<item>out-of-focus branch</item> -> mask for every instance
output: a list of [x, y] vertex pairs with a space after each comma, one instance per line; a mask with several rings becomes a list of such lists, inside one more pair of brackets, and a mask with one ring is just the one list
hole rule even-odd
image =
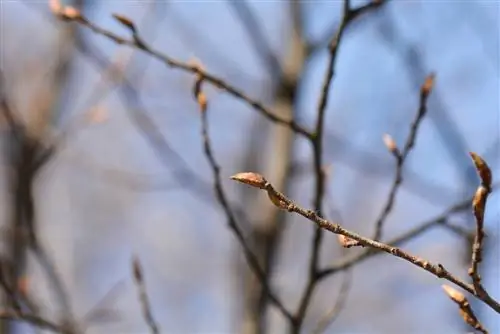
[[352, 271], [346, 271], [343, 275], [341, 284], [339, 288], [339, 293], [336, 300], [334, 305], [331, 309], [324, 313], [312, 334], [319, 334], [324, 333], [333, 322], [337, 319], [341, 312], [344, 308], [347, 301], [347, 298], [351, 289], [352, 283]]
[[222, 79], [214, 75], [200, 69], [194, 65], [179, 61], [148, 46], [145, 42], [139, 35], [134, 23], [129, 19], [119, 15], [114, 15], [124, 26], [128, 27], [133, 35], [132, 39], [125, 39], [91, 22], [73, 7], [66, 7], [58, 14], [62, 19], [73, 21], [83, 25], [87, 27], [97, 34], [104, 36], [121, 45], [124, 45], [139, 49], [169, 66], [170, 67], [183, 70], [197, 75], [201, 75], [204, 80], [234, 96], [235, 97], [244, 101], [264, 116], [271, 121], [288, 127], [294, 131], [306, 137], [311, 137], [310, 132], [300, 125], [293, 119], [285, 119], [273, 112], [269, 110], [257, 100], [253, 99], [238, 89], [228, 84]]
[[394, 205], [397, 193], [403, 181], [403, 168], [409, 154], [415, 143], [419, 127], [427, 111], [427, 100], [434, 83], [434, 76], [432, 73], [425, 81], [420, 90], [420, 98], [419, 107], [415, 117], [411, 125], [410, 131], [402, 151], [400, 151], [392, 138], [386, 134], [384, 137], [384, 141], [387, 147], [396, 160], [396, 167], [395, 176], [386, 203], [383, 208], [376, 221], [375, 226], [374, 240], [380, 240], [383, 232], [383, 226]]
[[67, 329], [59, 325], [58, 325], [51, 321], [30, 313], [16, 312], [4, 311], [0, 311], [0, 320], [17, 321], [24, 322], [32, 325], [36, 327], [41, 329], [45, 329], [56, 333], [67, 334], [76, 334], [71, 330]]
[[240, 173], [231, 177], [232, 179], [266, 191], [269, 198], [273, 204], [283, 210], [295, 213], [309, 220], [314, 223], [319, 227], [332, 233], [345, 236], [349, 239], [356, 240], [360, 246], [367, 247], [392, 255], [408, 262], [430, 273], [439, 278], [444, 279], [460, 287], [470, 293], [483, 302], [496, 312], [500, 314], [500, 303], [493, 299], [487, 294], [477, 293], [473, 285], [465, 282], [455, 276], [450, 272], [440, 263], [435, 264], [404, 251], [401, 248], [364, 237], [352, 231], [346, 229], [340, 225], [325, 219], [320, 216], [313, 210], [305, 209], [299, 206], [273, 187], [263, 176], [255, 173]]
[[[327, 28], [320, 38], [316, 41], [309, 43], [308, 48], [312, 54], [313, 53], [316, 52], [328, 45], [331, 40], [331, 36], [335, 34], [338, 28], [339, 24], [338, 22], [334, 22], [328, 29]], [[361, 15], [369, 11], [381, 6], [384, 2], [388, 2], [391, 0], [371, 0], [369, 3], [354, 10], [356, 13], [356, 15]]]
[[143, 272], [142, 267], [138, 258], [134, 257], [132, 260], [132, 269], [134, 280], [138, 289], [139, 297], [142, 309], [143, 316], [150, 330], [151, 334], [159, 334], [159, 328], [152, 314], [149, 299], [146, 288], [144, 280], [144, 276]]
[[211, 167], [214, 179], [214, 189], [216, 196], [226, 215], [229, 228], [231, 229], [243, 249], [243, 252], [250, 267], [261, 283], [270, 301], [283, 315], [289, 322], [293, 323], [294, 319], [291, 313], [285, 307], [272, 290], [267, 279], [266, 275], [260, 265], [257, 258], [251, 249], [247, 242], [232, 210], [222, 185], [220, 171], [220, 167], [215, 158], [212, 148], [208, 130], [208, 123], [207, 100], [206, 96], [201, 90], [204, 79], [203, 75], [199, 75], [194, 86], [194, 95], [199, 105], [200, 109], [202, 124], [202, 135], [204, 152]]
[[[369, 4], [356, 8], [351, 8], [350, 0], [344, 0], [343, 7], [343, 17], [341, 22], [329, 45], [329, 60], [318, 105], [317, 118], [314, 132], [310, 139], [313, 150], [313, 161], [315, 177], [315, 185], [313, 205], [315, 211], [322, 216], [322, 205], [325, 189], [325, 177], [323, 169], [323, 156], [324, 152], [323, 148], [325, 120], [327, 105], [331, 86], [335, 72], [336, 61], [338, 53], [339, 47], [347, 27], [358, 17], [363, 13], [370, 9], [379, 7], [383, 1], [374, 1], [377, 5]], [[311, 253], [309, 263], [308, 278], [305, 290], [300, 299], [299, 306], [295, 315], [297, 323], [297, 325], [294, 329], [294, 333], [299, 333], [316, 286], [317, 280], [317, 273], [319, 269], [320, 252], [323, 236], [323, 231], [317, 227], [314, 234], [311, 249]]]
[[[231, 2], [248, 34], [256, 52], [270, 73], [274, 94], [274, 110], [284, 118], [296, 118], [294, 103], [300, 86], [300, 79], [303, 75], [302, 70], [305, 63], [306, 50], [300, 27], [296, 26], [297, 22], [292, 20], [293, 25], [285, 47], [285, 55], [282, 65], [268, 43], [264, 40], [262, 30], [257, 18], [246, 2]], [[262, 197], [256, 197], [249, 208], [250, 212], [259, 212], [259, 223], [253, 224], [251, 232], [252, 243], [255, 254], [261, 264], [267, 280], [271, 281], [281, 237], [286, 230], [286, 214], [274, 207], [266, 207]], [[266, 142], [265, 147], [259, 147], [258, 151], [262, 161], [262, 170], [266, 170], [266, 175], [270, 176], [281, 189], [290, 189], [291, 183], [291, 171], [288, 166], [293, 159], [295, 138], [294, 133], [285, 127], [267, 127], [263, 123], [259, 130], [259, 137], [268, 128], [270, 137]], [[242, 332], [246, 334], [258, 333], [263, 334], [267, 332], [267, 322], [268, 298], [267, 293], [253, 276], [247, 280], [245, 299], [245, 312]], [[295, 1], [288, 2], [292, 18], [298, 16], [300, 9]], [[256, 122], [262, 123], [259, 118]]]
[[228, 2], [236, 14], [243, 25], [257, 54], [266, 68], [272, 79], [282, 78], [283, 73], [279, 59], [269, 44], [262, 30], [257, 18], [252, 10], [246, 0], [241, 0], [237, 1], [229, 0]]
[[[30, 105], [31, 109], [25, 122], [21, 123], [12, 112], [5, 99], [4, 90], [2, 88], [2, 106], [6, 120], [10, 127], [9, 141], [5, 157], [13, 174], [8, 179], [12, 194], [11, 210], [12, 217], [9, 224], [14, 237], [9, 240], [8, 253], [10, 268], [10, 279], [15, 282], [23, 278], [26, 272], [27, 252], [31, 251], [47, 275], [48, 282], [55, 294], [55, 298], [60, 305], [61, 317], [65, 327], [73, 327], [73, 319], [70, 302], [63, 283], [55, 267], [39, 239], [37, 233], [37, 223], [35, 209], [34, 185], [41, 168], [52, 156], [52, 151], [45, 149], [45, 142], [52, 120], [58, 117], [57, 111], [61, 99], [60, 95], [65, 87], [64, 83], [70, 73], [71, 53], [70, 45], [75, 35], [76, 28], [70, 27], [63, 31], [58, 40], [64, 46], [53, 49], [61, 52], [53, 57], [58, 61], [55, 68], [51, 69], [49, 73], [51, 80], [47, 86], [51, 90], [45, 91], [47, 87], [42, 87], [40, 93], [34, 99]], [[12, 333], [14, 324], [6, 318], [0, 322], [0, 333]], [[74, 5], [81, 6], [84, 1], [76, 0]], [[33, 312], [34, 304], [27, 307]], [[30, 304], [27, 299], [26, 304]]]

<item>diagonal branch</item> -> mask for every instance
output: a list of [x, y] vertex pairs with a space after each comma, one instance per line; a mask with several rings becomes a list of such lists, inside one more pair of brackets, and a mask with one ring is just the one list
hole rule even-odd
[[[323, 169], [323, 147], [326, 110], [331, 86], [335, 72], [336, 61], [341, 41], [348, 26], [358, 17], [363, 13], [373, 8], [377, 8], [384, 2], [378, 0], [357, 8], [351, 8], [349, 0], [344, 0], [343, 9], [343, 17], [339, 27], [329, 45], [329, 58], [328, 67], [325, 76], [319, 102], [315, 130], [310, 139], [313, 149], [313, 161], [315, 177], [315, 187], [313, 205], [316, 212], [321, 215], [322, 213], [322, 203], [325, 191], [325, 177]], [[323, 232], [320, 228], [316, 228], [313, 238], [309, 263], [309, 275], [305, 290], [300, 300], [298, 309], [296, 313], [296, 317], [298, 325], [294, 332], [299, 332], [309, 304], [316, 286], [317, 280], [317, 275], [320, 258], [320, 251], [323, 238]]]
[[135, 48], [141, 50], [152, 57], [164, 63], [169, 67], [182, 70], [197, 75], [202, 76], [204, 80], [234, 96], [235, 97], [244, 101], [250, 106], [272, 122], [288, 127], [295, 132], [304, 136], [307, 138], [311, 137], [310, 132], [300, 125], [293, 119], [286, 119], [269, 110], [260, 102], [248, 96], [236, 87], [230, 85], [220, 78], [206, 71], [200, 69], [195, 65], [179, 61], [147, 45], [145, 41], [140, 37], [136, 28], [132, 21], [120, 15], [115, 15], [116, 19], [129, 28], [133, 35], [133, 39], [126, 39], [115, 34], [93, 23], [72, 7], [67, 7], [59, 14], [63, 19], [76, 22], [87, 27], [95, 33], [104, 36], [118, 44]]
[[340, 225], [323, 218], [317, 214], [314, 210], [305, 209], [299, 206], [277, 190], [261, 175], [254, 173], [240, 173], [231, 177], [232, 179], [261, 189], [266, 191], [272, 203], [281, 209], [286, 211], [295, 213], [305, 218], [314, 223], [320, 228], [335, 234], [344, 236], [350, 239], [355, 240], [362, 246], [377, 250], [399, 258], [408, 262], [432, 274], [437, 277], [448, 281], [460, 287], [482, 301], [496, 312], [500, 314], [500, 303], [487, 294], [477, 292], [472, 284], [467, 283], [455, 276], [439, 263], [434, 264], [424, 259], [404, 251], [398, 247], [364, 237], [352, 231], [346, 229]]

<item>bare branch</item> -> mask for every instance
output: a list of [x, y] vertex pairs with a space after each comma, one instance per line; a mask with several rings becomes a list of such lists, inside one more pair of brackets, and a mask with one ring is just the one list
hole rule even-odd
[[79, 23], [89, 28], [94, 32], [110, 39], [118, 44], [132, 47], [141, 50], [146, 53], [164, 63], [170, 67], [183, 70], [194, 74], [202, 76], [204, 80], [234, 96], [235, 97], [244, 101], [264, 116], [271, 121], [288, 127], [294, 131], [306, 137], [310, 137], [311, 133], [292, 119], [285, 119], [269, 110], [262, 104], [258, 101], [253, 99], [238, 89], [228, 84], [222, 79], [205, 71], [199, 69], [197, 66], [179, 61], [148, 46], [142, 39], [134, 25], [133, 38], [130, 40], [123, 38], [91, 22], [80, 13], [77, 15], [64, 16], [65, 19]]
[[346, 304], [348, 295], [352, 285], [352, 271], [346, 271], [343, 276], [341, 284], [339, 288], [339, 295], [338, 295], [334, 305], [331, 309], [324, 313], [312, 334], [319, 334], [324, 333], [333, 322], [337, 319], [341, 312], [344, 308]]
[[[489, 306], [498, 313], [500, 313], [500, 304], [487, 294], [477, 293], [472, 285], [461, 280], [445, 269], [441, 263], [434, 264], [421, 258], [408, 253], [397, 247], [364, 237], [354, 232], [350, 231], [335, 223], [327, 220], [318, 215], [315, 211], [302, 208], [293, 202], [283, 194], [276, 190], [269, 182], [265, 181], [265, 189], [272, 203], [278, 207], [289, 212], [295, 213], [313, 222], [320, 228], [335, 234], [340, 234], [354, 240], [358, 241], [361, 246], [376, 249], [404, 260], [430, 273], [439, 278], [444, 279], [458, 286], [472, 294]], [[232, 178], [238, 180], [238, 174]]]
[[138, 289], [139, 297], [142, 309], [143, 316], [150, 330], [151, 334], [159, 334], [159, 328], [152, 314], [149, 299], [146, 288], [144, 280], [144, 276], [141, 264], [138, 258], [134, 257], [132, 260], [132, 269], [134, 280]]
[[479, 331], [484, 334], [488, 334], [488, 332], [485, 328], [479, 321], [473, 311], [468, 300], [462, 293], [455, 289], [446, 285], [441, 286], [449, 298], [459, 305], [459, 311], [461, 316], [465, 322], [475, 329]]
[[473, 161], [481, 180], [481, 184], [478, 188], [472, 202], [473, 210], [476, 221], [476, 234], [473, 242], [471, 266], [468, 272], [473, 281], [475, 291], [479, 294], [487, 294], [481, 282], [481, 277], [479, 273], [479, 265], [482, 260], [483, 243], [484, 235], [484, 216], [486, 204], [488, 197], [491, 192], [491, 188], [492, 176], [490, 168], [487, 164], [481, 157], [474, 153], [470, 152]]
[[[214, 179], [214, 190], [218, 200], [224, 211], [227, 218], [227, 222], [229, 227], [233, 232], [243, 249], [244, 255], [250, 267], [260, 282], [271, 302], [283, 315], [291, 323], [295, 322], [293, 316], [285, 307], [271, 289], [265, 273], [261, 267], [256, 256], [255, 256], [247, 242], [232, 210], [222, 185], [220, 171], [220, 167], [215, 158], [211, 145], [208, 129], [208, 124], [207, 99], [201, 88], [204, 79], [203, 75], [199, 75], [194, 87], [194, 94], [200, 108], [202, 124], [202, 134], [204, 151], [212, 171]], [[248, 179], [248, 181], [258, 185], [259, 180]]]
[[[379, 4], [375, 6], [369, 4], [355, 9], [351, 8], [349, 0], [344, 0], [343, 7], [343, 17], [337, 31], [334, 35], [329, 44], [329, 60], [318, 105], [316, 124], [314, 132], [310, 139], [313, 149], [313, 161], [315, 177], [315, 185], [313, 205], [316, 212], [322, 216], [322, 203], [325, 191], [325, 176], [323, 170], [323, 147], [326, 110], [331, 86], [335, 72], [336, 61], [341, 41], [348, 26], [362, 13], [369, 9], [378, 7], [382, 2], [376, 1]], [[309, 263], [309, 275], [307, 284], [299, 303], [299, 306], [296, 313], [297, 325], [294, 331], [298, 333], [304, 319], [317, 282], [317, 275], [320, 258], [319, 257], [323, 236], [323, 232], [320, 228], [316, 228], [313, 238]]]
[[394, 205], [397, 193], [403, 181], [403, 168], [409, 154], [415, 143], [419, 127], [427, 111], [427, 100], [434, 83], [434, 74], [430, 74], [426, 79], [421, 88], [419, 106], [418, 111], [412, 123], [410, 131], [402, 151], [400, 152], [394, 141], [391, 141], [388, 137], [384, 137], [386, 145], [396, 159], [396, 168], [395, 175], [388, 198], [375, 224], [375, 233], [373, 239], [376, 240], [380, 240], [382, 236], [383, 226]]

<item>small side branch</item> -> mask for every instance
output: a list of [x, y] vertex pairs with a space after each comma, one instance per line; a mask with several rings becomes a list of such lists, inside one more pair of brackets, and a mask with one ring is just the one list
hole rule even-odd
[[488, 334], [488, 332], [485, 328], [480, 322], [477, 318], [472, 309], [468, 300], [462, 293], [455, 289], [447, 285], [443, 285], [442, 287], [445, 292], [451, 300], [458, 304], [459, 308], [459, 312], [463, 320], [469, 325], [478, 331], [484, 334]]
[[427, 111], [427, 100], [434, 84], [434, 74], [430, 74], [426, 79], [421, 88], [420, 95], [419, 107], [411, 126], [410, 132], [405, 143], [403, 150], [401, 152], [392, 138], [388, 134], [383, 137], [385, 145], [392, 154], [396, 160], [396, 168], [395, 175], [388, 198], [375, 224], [375, 233], [373, 239], [376, 240], [380, 240], [382, 236], [383, 226], [392, 210], [395, 203], [397, 193], [403, 181], [403, 167], [411, 151], [415, 144], [419, 127]]
[[236, 87], [230, 85], [220, 78], [199, 68], [198, 66], [182, 62], [171, 57], [149, 46], [139, 34], [135, 24], [129, 19], [121, 15], [114, 15], [114, 18], [118, 21], [132, 33], [132, 39], [126, 39], [93, 23], [79, 11], [73, 7], [67, 6], [54, 13], [63, 20], [72, 21], [87, 27], [95, 33], [103, 36], [111, 40], [120, 45], [125, 45], [142, 51], [170, 67], [182, 70], [199, 76], [216, 87], [225, 91], [236, 98], [244, 101], [250, 106], [272, 122], [288, 127], [293, 131], [308, 138], [311, 137], [310, 132], [299, 124], [293, 119], [285, 119], [273, 112], [269, 110], [260, 102], [248, 96]]
[[145, 284], [143, 272], [142, 267], [138, 258], [134, 257], [132, 260], [132, 270], [135, 283], [137, 287], [139, 293], [139, 297], [141, 305], [144, 318], [150, 330], [150, 334], [160, 334], [159, 328], [152, 314], [150, 303]]
[[481, 183], [477, 189], [472, 201], [473, 211], [476, 222], [476, 231], [473, 244], [472, 251], [471, 268], [467, 271], [472, 280], [476, 293], [483, 295], [487, 294], [481, 282], [481, 277], [479, 273], [479, 265], [482, 260], [482, 256], [484, 235], [484, 218], [485, 208], [488, 197], [491, 192], [492, 175], [489, 167], [485, 161], [478, 155], [470, 151], [470, 156], [471, 156], [481, 181]]
[[[208, 107], [206, 95], [202, 91], [202, 86], [204, 79], [203, 75], [199, 74], [194, 86], [193, 92], [200, 109], [202, 125], [202, 135], [204, 152], [212, 171], [214, 179], [214, 188], [216, 196], [226, 215], [229, 228], [232, 230], [243, 250], [244, 255], [251, 269], [258, 279], [272, 304], [278, 309], [289, 322], [293, 323], [294, 319], [291, 313], [287, 310], [283, 304], [271, 289], [265, 273], [261, 267], [256, 256], [252, 251], [245, 238], [243, 232], [239, 226], [235, 215], [232, 210], [223, 187], [220, 172], [220, 167], [214, 155], [208, 130], [208, 118], [207, 107]], [[202, 67], [197, 64], [195, 64], [196, 67]]]

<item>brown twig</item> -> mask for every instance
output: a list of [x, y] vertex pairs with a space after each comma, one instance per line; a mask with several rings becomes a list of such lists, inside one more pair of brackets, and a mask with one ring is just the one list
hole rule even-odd
[[[215, 158], [212, 148], [208, 130], [208, 124], [207, 99], [201, 88], [204, 79], [203, 75], [199, 75], [195, 83], [194, 90], [194, 95], [200, 108], [202, 127], [202, 135], [204, 152], [212, 171], [214, 180], [214, 189], [218, 200], [223, 209], [226, 216], [228, 225], [241, 245], [245, 257], [250, 267], [260, 282], [271, 302], [283, 315], [287, 320], [293, 323], [294, 319], [292, 315], [274, 293], [271, 289], [265, 273], [261, 267], [256, 256], [252, 251], [245, 238], [243, 232], [239, 226], [236, 217], [231, 208], [222, 185], [220, 171], [220, 167]], [[196, 64], [195, 66], [200, 66]]]
[[93, 23], [72, 7], [66, 7], [61, 15], [63, 19], [76, 22], [85, 26], [94, 32], [98, 34], [106, 37], [118, 44], [132, 47], [141, 50], [172, 68], [183, 70], [201, 76], [206, 81], [218, 88], [223, 90], [237, 98], [244, 101], [264, 116], [271, 121], [288, 127], [297, 133], [309, 138], [311, 136], [310, 132], [300, 125], [293, 119], [285, 119], [269, 110], [260, 102], [248, 96], [240, 90], [235, 87], [230, 85], [220, 78], [191, 64], [182, 62], [148, 46], [140, 36], [133, 22], [124, 16], [114, 15], [121, 23], [131, 31], [132, 35], [132, 39], [127, 39], [119, 36]]
[[[477, 293], [472, 285], [461, 280], [445, 269], [441, 263], [434, 264], [421, 258], [408, 253], [397, 247], [364, 237], [356, 233], [346, 229], [338, 224], [329, 221], [321, 217], [313, 210], [308, 210], [301, 207], [294, 203], [283, 194], [278, 191], [262, 176], [254, 173], [241, 173], [233, 176], [232, 179], [266, 190], [269, 197], [273, 204], [284, 210], [295, 213], [313, 222], [320, 228], [335, 234], [340, 234], [354, 240], [358, 241], [361, 246], [375, 249], [387, 253], [404, 260], [430, 273], [439, 278], [444, 279], [460, 287], [475, 296], [489, 306], [498, 313], [500, 313], [500, 303], [496, 301], [487, 294], [481, 294]], [[249, 178], [256, 180], [251, 183], [248, 182]]]
[[[385, 243], [395, 246], [400, 246], [411, 240], [412, 240], [433, 228], [438, 227], [443, 227], [454, 232], [454, 229], [449, 227], [448, 217], [452, 215], [469, 209], [472, 201], [472, 199], [468, 199], [452, 206], [439, 215], [429, 220], [406, 232], [401, 235], [390, 240]], [[380, 255], [385, 253], [375, 249], [366, 249], [361, 253], [348, 259], [342, 260], [336, 264], [328, 268], [321, 270], [318, 274], [320, 280], [338, 272], [348, 269], [376, 255]]]
[[383, 232], [383, 226], [387, 219], [393, 208], [398, 190], [399, 190], [403, 180], [403, 168], [408, 156], [415, 144], [416, 139], [419, 127], [427, 111], [427, 103], [428, 97], [432, 89], [434, 82], [434, 74], [430, 74], [426, 79], [420, 90], [420, 98], [418, 111], [411, 125], [410, 131], [402, 151], [398, 149], [395, 143], [389, 135], [384, 136], [384, 141], [387, 147], [396, 160], [396, 168], [395, 175], [388, 198], [379, 216], [376, 221], [375, 226], [374, 240], [380, 240]]
[[159, 328], [154, 318], [151, 310], [150, 303], [145, 284], [143, 270], [140, 262], [137, 257], [133, 257], [132, 262], [132, 271], [135, 282], [138, 290], [143, 316], [150, 330], [151, 334], [156, 334], [160, 333]]
[[481, 282], [481, 277], [479, 273], [479, 265], [482, 260], [483, 243], [484, 235], [484, 218], [485, 208], [488, 197], [491, 192], [492, 175], [489, 167], [485, 161], [478, 155], [472, 152], [470, 152], [473, 161], [481, 180], [481, 183], [476, 192], [472, 202], [473, 211], [476, 221], [476, 233], [473, 241], [471, 267], [468, 271], [468, 273], [472, 279], [475, 291], [480, 295], [487, 294]]
[[333, 307], [324, 314], [317, 325], [312, 334], [319, 334], [324, 333], [333, 322], [337, 319], [341, 312], [344, 308], [346, 304], [348, 296], [352, 286], [352, 271], [347, 271], [343, 273], [342, 281], [339, 289], [339, 293]]
[[[325, 177], [323, 169], [323, 147], [326, 110], [331, 86], [335, 72], [336, 61], [340, 44], [348, 25], [353, 22], [356, 18], [369, 9], [378, 7], [380, 4], [375, 6], [371, 3], [354, 9], [350, 7], [350, 0], [344, 0], [343, 9], [343, 17], [339, 27], [329, 45], [329, 60], [319, 101], [315, 130], [310, 139], [313, 149], [313, 161], [315, 177], [315, 186], [313, 203], [314, 209], [318, 214], [322, 215], [322, 202], [324, 197], [325, 187]], [[317, 282], [317, 273], [319, 269], [320, 254], [323, 232], [320, 228], [316, 228], [313, 238], [309, 263], [308, 280], [304, 292], [301, 297], [297, 311], [295, 315], [297, 323], [297, 327], [293, 330], [298, 333], [304, 319]], [[384, 1], [375, 1], [381, 3]]]

